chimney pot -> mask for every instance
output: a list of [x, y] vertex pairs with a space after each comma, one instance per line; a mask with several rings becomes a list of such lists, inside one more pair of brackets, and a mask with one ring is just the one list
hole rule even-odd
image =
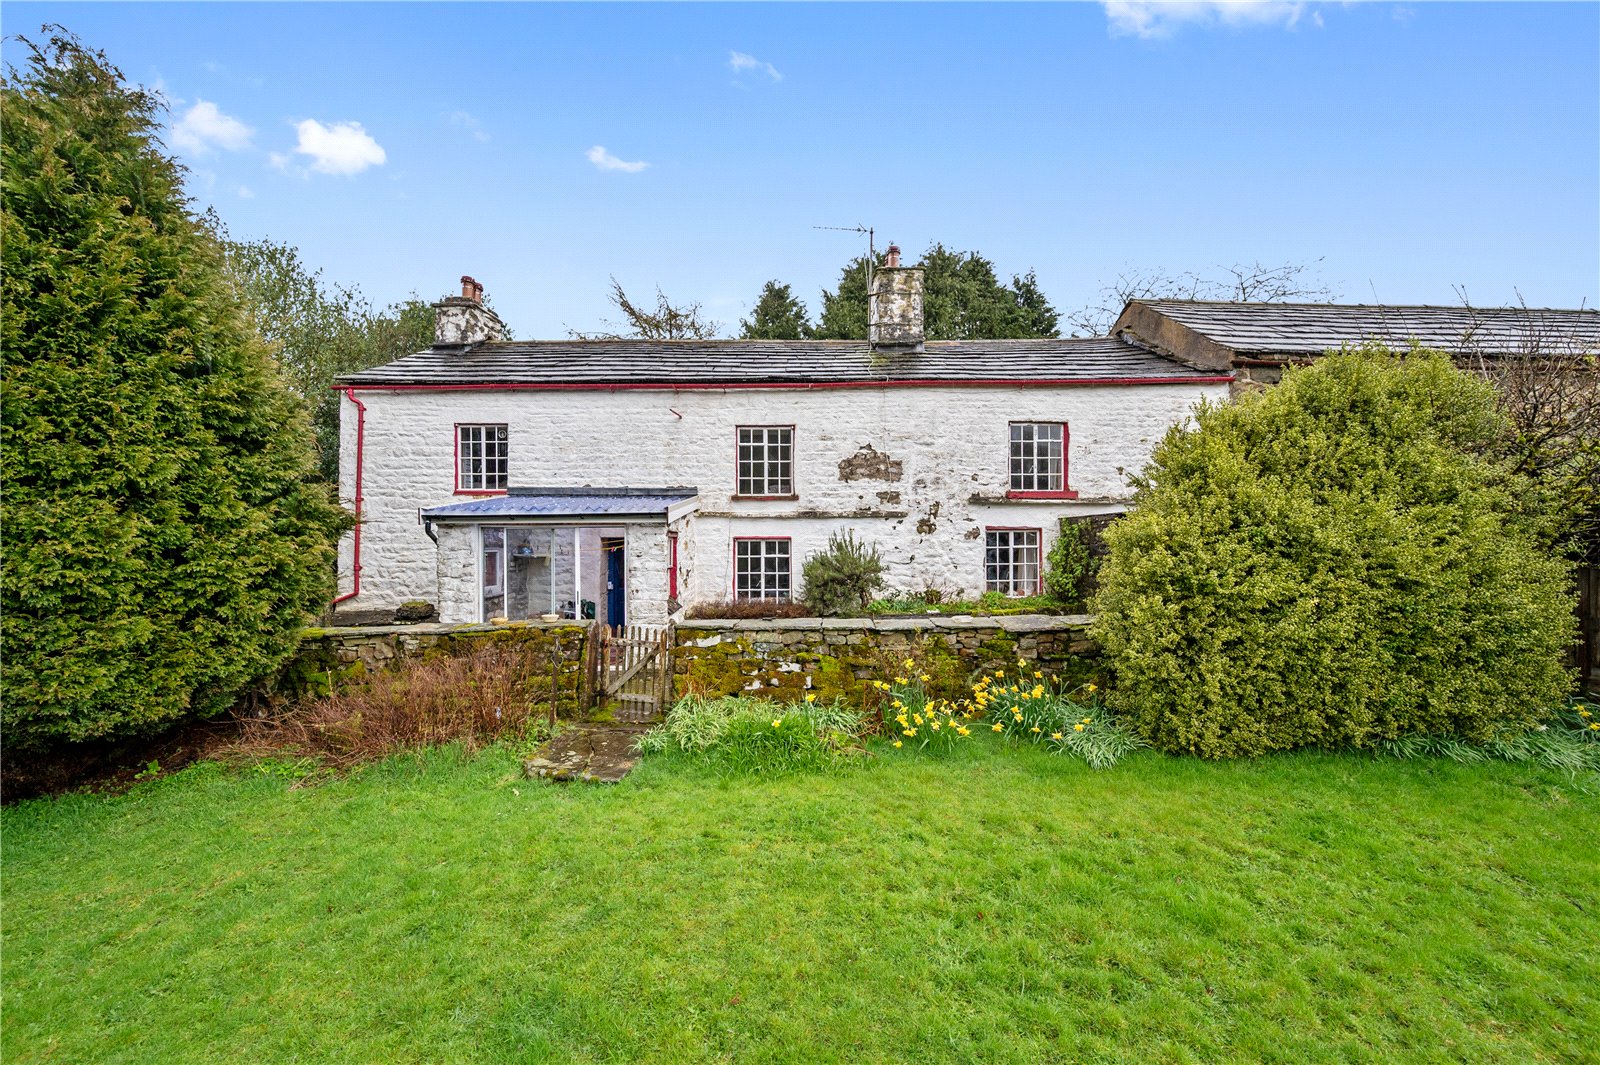
[[898, 268], [900, 265], [900, 250], [897, 245], [891, 244], [888, 249], [887, 253], [887, 257], [885, 265], [890, 268]]
[[462, 298], [467, 299], [474, 299], [476, 283], [472, 277], [467, 275], [463, 275], [460, 279], [462, 290]]

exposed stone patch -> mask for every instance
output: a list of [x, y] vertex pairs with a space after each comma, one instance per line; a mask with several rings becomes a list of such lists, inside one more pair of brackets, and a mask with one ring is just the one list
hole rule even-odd
[[878, 452], [869, 442], [855, 453], [839, 462], [839, 479], [846, 482], [858, 480], [900, 481], [903, 476], [903, 463], [884, 452]]
[[651, 726], [640, 724], [618, 724], [596, 725], [584, 724], [564, 731], [524, 762], [524, 775], [563, 781], [579, 780], [603, 783], [616, 783], [625, 776], [639, 761], [638, 738]]
[[897, 491], [881, 491], [876, 494], [879, 501], [885, 504], [900, 504], [902, 498], [901, 493]]
[[937, 530], [937, 518], [941, 508], [940, 502], [934, 501], [931, 506], [927, 515], [917, 521], [917, 532], [922, 535], [930, 535]]

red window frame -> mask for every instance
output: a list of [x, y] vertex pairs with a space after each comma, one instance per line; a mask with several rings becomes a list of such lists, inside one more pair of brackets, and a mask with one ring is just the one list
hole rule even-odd
[[[794, 556], [791, 536], [745, 536], [732, 538], [730, 566], [730, 598], [734, 601], [761, 602], [794, 602]], [[779, 599], [760, 598], [740, 599], [738, 584], [738, 545], [743, 542], [769, 542], [782, 541], [789, 543], [789, 577], [788, 588], [785, 598]]]
[[[984, 591], [989, 591], [987, 566], [988, 534], [995, 532], [1031, 532], [1036, 534], [1036, 550], [1038, 554], [1036, 565], [1036, 577], [1033, 590], [1021, 595], [1039, 595], [1043, 593], [1045, 553], [1043, 531], [1042, 527], [1016, 526], [985, 526], [984, 531]], [[1012, 597], [1022, 597], [1017, 592], [1002, 593]]]
[[[752, 424], [736, 425], [734, 434], [735, 438], [734, 487], [733, 498], [739, 500], [759, 501], [768, 500], [798, 500], [795, 456], [797, 432], [795, 423], [790, 424]], [[787, 494], [741, 494], [740, 489], [740, 444], [739, 435], [742, 430], [761, 429], [767, 430], [784, 429], [789, 430], [790, 464], [790, 474], [789, 478], [791, 491]], [[746, 539], [777, 539], [756, 537]]]
[[507, 494], [509, 488], [499, 489], [471, 489], [461, 487], [460, 448], [460, 429], [464, 426], [490, 426], [507, 425], [507, 479], [509, 487], [509, 423], [469, 422], [467, 423], [453, 423], [452, 432], [452, 466], [453, 494], [469, 496], [498, 496]]
[[[1070, 464], [1069, 460], [1070, 444], [1070, 426], [1066, 421], [1016, 419], [1007, 422], [1006, 463], [1005, 463], [1007, 487], [1006, 498], [1013, 499], [1071, 500], [1078, 498], [1078, 493], [1069, 487]], [[1016, 490], [1011, 488], [1011, 427], [1017, 425], [1045, 425], [1060, 424], [1062, 431], [1061, 480], [1062, 488], [1058, 490]]]

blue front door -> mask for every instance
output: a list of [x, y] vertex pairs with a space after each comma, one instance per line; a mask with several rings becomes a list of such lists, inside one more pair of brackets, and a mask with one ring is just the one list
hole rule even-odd
[[613, 626], [626, 625], [625, 612], [626, 597], [624, 583], [624, 541], [620, 538], [602, 538], [602, 547], [606, 560], [607, 598], [607, 623]]

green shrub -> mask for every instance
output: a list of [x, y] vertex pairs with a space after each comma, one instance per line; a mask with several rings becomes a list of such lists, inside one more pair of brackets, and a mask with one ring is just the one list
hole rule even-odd
[[864, 613], [872, 601], [873, 593], [884, 585], [881, 560], [876, 546], [868, 546], [855, 539], [852, 531], [841, 535], [831, 534], [827, 548], [808, 557], [803, 566], [804, 600], [818, 615], [829, 616]]
[[156, 136], [163, 123], [157, 98], [127, 85], [103, 57], [60, 35], [32, 52], [25, 70], [10, 70], [3, 91], [3, 302], [4, 398], [0, 469], [5, 489], [0, 620], [5, 692], [3, 725], [9, 750], [133, 734], [226, 710], [247, 684], [276, 668], [297, 645], [299, 629], [330, 592], [334, 542], [345, 521], [326, 486], [312, 482], [316, 466], [308, 420], [226, 285], [215, 239], [186, 206], [180, 166], [164, 155]]
[[1047, 555], [1044, 579], [1045, 590], [1053, 597], [1066, 604], [1074, 605], [1083, 602], [1085, 586], [1098, 567], [1098, 560], [1092, 557], [1089, 550], [1089, 530], [1084, 522], [1062, 517], [1059, 523], [1059, 534]]
[[1164, 749], [1222, 758], [1304, 746], [1363, 747], [1409, 735], [1447, 736], [1476, 742], [1534, 727], [1569, 687], [1562, 659], [1574, 622], [1565, 565], [1540, 549], [1532, 531], [1513, 517], [1516, 484], [1504, 470], [1472, 455], [1501, 430], [1493, 391], [1435, 354], [1414, 352], [1402, 360], [1377, 348], [1326, 356], [1308, 368], [1288, 372], [1279, 387], [1229, 405], [1201, 408], [1196, 431], [1171, 430], [1138, 483], [1134, 511], [1109, 529], [1093, 630], [1118, 676], [1113, 704], [1148, 741]]

